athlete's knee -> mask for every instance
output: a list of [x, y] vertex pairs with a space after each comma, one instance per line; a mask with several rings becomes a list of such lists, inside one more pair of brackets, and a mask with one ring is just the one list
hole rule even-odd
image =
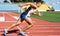
[[33, 26], [33, 23], [31, 22], [27, 24], [29, 24], [29, 26]]
[[30, 24], [28, 25], [32, 27], [33, 25], [34, 24]]
[[16, 23], [18, 24], [22, 23], [20, 22]]
[[30, 25], [34, 24], [31, 22], [30, 22], [26, 22]]

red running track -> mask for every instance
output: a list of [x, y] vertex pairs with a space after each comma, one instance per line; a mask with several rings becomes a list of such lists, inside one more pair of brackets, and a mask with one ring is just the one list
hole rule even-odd
[[[47, 21], [34, 18], [32, 18], [32, 20], [34, 24], [34, 26], [24, 32], [29, 36], [60, 36], [60, 22], [49, 22]], [[12, 16], [19, 16], [19, 14], [17, 14], [9, 12], [3, 13], [5, 12], [1, 13], [0, 14], [0, 18], [1, 16], [5, 17], [5, 21], [4, 22], [0, 22], [0, 36], [2, 36], [3, 32], [3, 29], [6, 27], [10, 26], [12, 24], [16, 23], [16, 19]], [[22, 35], [18, 35], [19, 31], [13, 32], [11, 31], [11, 34], [10, 31], [8, 35], [7, 33], [7, 36], [20, 36]], [[28, 24], [24, 21], [21, 25], [18, 26], [21, 28], [22, 28], [26, 26]], [[18, 30], [16, 27], [12, 29], [11, 30]]]

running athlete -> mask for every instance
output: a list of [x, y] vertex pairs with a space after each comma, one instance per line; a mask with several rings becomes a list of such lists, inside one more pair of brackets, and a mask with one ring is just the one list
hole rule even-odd
[[[28, 29], [33, 26], [32, 19], [31, 21], [30, 14], [34, 12], [32, 12], [33, 10], [36, 11], [35, 9], [38, 7], [34, 4], [32, 3], [27, 3], [23, 5], [23, 6], [27, 5], [31, 5], [27, 8], [29, 9], [27, 9], [21, 14], [19, 19], [18, 20], [15, 24], [13, 24], [7, 28], [4, 29], [4, 35], [7, 36], [5, 35], [9, 32], [7, 31], [15, 27], [17, 27], [20, 31], [19, 33], [23, 35], [23, 36], [27, 36], [26, 35], [23, 31], [27, 30]], [[22, 29], [22, 32], [21, 29], [19, 29], [18, 25], [19, 25], [25, 20], [28, 24], [29, 26], [26, 27]], [[31, 11], [31, 9], [32, 9], [32, 10]]]

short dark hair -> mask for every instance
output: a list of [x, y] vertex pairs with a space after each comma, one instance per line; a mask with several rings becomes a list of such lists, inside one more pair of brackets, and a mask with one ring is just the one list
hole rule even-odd
[[36, 3], [39, 3], [40, 1], [41, 4], [45, 2], [41, 0], [37, 0]]

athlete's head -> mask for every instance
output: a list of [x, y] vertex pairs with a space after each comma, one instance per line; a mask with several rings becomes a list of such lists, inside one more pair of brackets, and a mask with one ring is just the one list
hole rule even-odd
[[41, 4], [42, 3], [38, 2], [35, 4], [39, 7]]
[[36, 4], [39, 8], [40, 5], [44, 3], [44, 1], [40, 0], [42, 1], [36, 1]]

